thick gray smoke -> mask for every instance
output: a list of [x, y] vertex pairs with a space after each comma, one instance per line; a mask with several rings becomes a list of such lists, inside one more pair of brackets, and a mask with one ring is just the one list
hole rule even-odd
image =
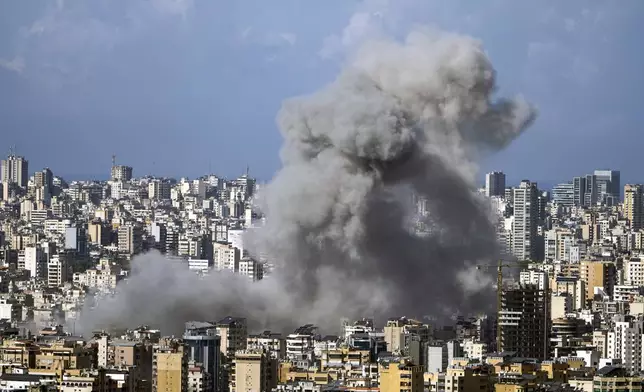
[[[153, 253], [133, 260], [133, 274], [113, 298], [103, 300], [91, 311], [86, 311], [81, 321], [86, 329], [102, 326], [132, 326], [145, 323], [177, 331], [187, 319], [213, 320], [227, 315], [246, 316], [255, 328], [287, 328], [306, 322], [334, 328], [342, 317], [411, 315], [444, 316], [494, 308], [489, 293], [489, 281], [471, 271], [471, 263], [482, 261], [490, 263], [498, 256], [495, 231], [484, 202], [475, 192], [476, 161], [506, 146], [532, 122], [536, 111], [522, 99], [495, 100], [495, 72], [478, 41], [467, 37], [416, 30], [404, 42], [382, 41], [368, 43], [355, 54], [337, 80], [320, 92], [286, 101], [278, 117], [285, 143], [281, 152], [283, 167], [259, 197], [267, 225], [250, 233], [254, 253], [263, 253], [278, 266], [271, 278], [252, 284], [240, 277], [217, 273], [201, 279], [176, 262], [168, 261]], [[428, 229], [420, 232], [412, 226], [412, 199], [426, 199], [428, 213], [420, 223]]]

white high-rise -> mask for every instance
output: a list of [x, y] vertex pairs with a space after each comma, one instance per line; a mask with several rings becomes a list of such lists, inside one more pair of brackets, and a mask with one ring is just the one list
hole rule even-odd
[[165, 181], [159, 180], [155, 180], [150, 182], [148, 186], [148, 190], [149, 198], [153, 200], [167, 200], [171, 199], [171, 184]]
[[11, 154], [4, 160], [0, 161], [0, 182], [10, 184], [16, 184], [21, 187], [26, 187], [29, 179], [28, 172], [28, 161], [23, 157]]
[[499, 196], [503, 197], [505, 194], [505, 187], [506, 177], [503, 172], [491, 172], [486, 174], [485, 194], [489, 197], [494, 196]]
[[214, 265], [215, 269], [219, 271], [226, 270], [233, 272], [238, 272], [239, 270], [240, 253], [239, 249], [229, 244], [213, 243], [213, 253]]
[[544, 271], [534, 270], [524, 270], [520, 272], [519, 281], [520, 284], [523, 285], [531, 284], [537, 286], [541, 290], [548, 290], [548, 273]]
[[607, 337], [607, 358], [621, 359], [622, 365], [630, 372], [634, 373], [642, 370], [642, 357], [643, 353], [642, 346], [642, 342], [644, 335], [644, 320], [640, 319], [630, 321], [617, 321], [612, 331], [608, 332]]
[[512, 239], [513, 255], [520, 260], [532, 260], [536, 259], [537, 243], [536, 245], [537, 235], [538, 209], [538, 195], [537, 184], [524, 179], [518, 187], [513, 189], [514, 209], [514, 217]]

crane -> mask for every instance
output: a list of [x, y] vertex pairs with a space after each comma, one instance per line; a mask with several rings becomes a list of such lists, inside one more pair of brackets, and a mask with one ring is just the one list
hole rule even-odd
[[501, 352], [502, 347], [501, 340], [501, 329], [499, 319], [500, 314], [502, 310], [502, 300], [503, 278], [503, 272], [504, 268], [514, 268], [526, 266], [530, 263], [526, 261], [511, 261], [499, 259], [497, 263], [485, 264], [476, 264], [476, 270], [489, 270], [496, 267], [497, 273], [497, 325], [496, 338], [497, 352]]

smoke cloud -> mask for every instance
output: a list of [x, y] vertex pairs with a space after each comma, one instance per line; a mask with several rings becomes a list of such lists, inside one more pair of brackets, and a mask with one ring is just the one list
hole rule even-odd
[[[476, 161], [505, 147], [533, 121], [536, 111], [523, 98], [495, 99], [495, 72], [480, 43], [468, 37], [420, 29], [409, 34], [403, 43], [385, 39], [367, 43], [352, 56], [337, 79], [321, 91], [286, 101], [277, 119], [284, 139], [281, 155], [283, 167], [259, 196], [258, 203], [267, 224], [247, 233], [252, 253], [266, 255], [277, 267], [269, 278], [253, 284], [241, 277], [219, 272], [199, 278], [179, 262], [166, 260], [156, 253], [134, 258], [132, 275], [113, 297], [103, 299], [83, 314], [80, 321], [86, 330], [105, 326], [128, 327], [146, 323], [177, 333], [188, 319], [214, 320], [227, 315], [246, 316], [252, 328], [289, 329], [301, 323], [315, 323], [324, 328], [337, 329], [341, 317], [387, 317], [399, 315], [440, 317], [494, 309], [489, 277], [472, 272], [472, 262], [492, 262], [500, 254], [486, 202], [475, 191]], [[427, 213], [419, 217], [416, 213], [415, 201], [423, 200]]]

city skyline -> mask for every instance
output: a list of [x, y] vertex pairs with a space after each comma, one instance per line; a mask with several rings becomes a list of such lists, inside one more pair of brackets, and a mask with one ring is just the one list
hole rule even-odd
[[[209, 167], [230, 176], [249, 165], [258, 177], [268, 181], [277, 171], [280, 136], [274, 124], [282, 100], [313, 91], [334, 79], [340, 65], [357, 44], [373, 36], [403, 37], [407, 26], [420, 23], [478, 37], [495, 62], [502, 94], [524, 93], [539, 107], [539, 116], [532, 129], [506, 150], [482, 163], [481, 173], [503, 169], [514, 184], [525, 177], [538, 182], [557, 183], [593, 166], [620, 169], [625, 181], [642, 182], [633, 159], [641, 142], [641, 114], [634, 103], [642, 101], [642, 89], [629, 88], [644, 59], [631, 50], [640, 28], [636, 17], [644, 7], [642, 2], [626, 1], [616, 8], [600, 2], [534, 3], [519, 6], [508, 0], [480, 4], [472, 1], [432, 2], [401, 0], [393, 7], [389, 1], [327, 1], [304, 8], [289, 0], [268, 6], [252, 1], [235, 2], [236, 6], [199, 1], [136, 1], [120, 7], [103, 7], [103, 1], [80, 5], [72, 2], [7, 2], [0, 4], [3, 32], [0, 39], [0, 115], [3, 119], [3, 144], [17, 146], [19, 153], [29, 157], [34, 168], [47, 165], [68, 178], [102, 176], [112, 154], [143, 173], [177, 177], [202, 175]], [[627, 140], [616, 153], [605, 147], [617, 145], [615, 140]], [[33, 142], [47, 138], [47, 144]]]
[[0, 1], [0, 338], [0, 391], [372, 392], [641, 392], [644, 382], [644, 183], [637, 159], [644, 135], [640, 130], [644, 89], [636, 89], [644, 58], [638, 51], [642, 2], [557, 1], [469, 0], [247, 0], [223, 1], [195, 0]]

